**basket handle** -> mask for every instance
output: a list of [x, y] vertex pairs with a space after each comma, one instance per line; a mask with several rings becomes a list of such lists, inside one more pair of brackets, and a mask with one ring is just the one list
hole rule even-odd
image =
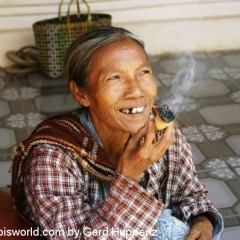
[[[62, 20], [62, 16], [61, 12], [62, 6], [64, 0], [61, 0], [60, 4], [59, 5], [58, 16], [59, 20]], [[84, 0], [82, 1], [86, 4], [88, 13], [88, 21], [91, 21], [91, 17], [90, 8], [86, 0]], [[80, 18], [80, 9], [79, 0], [76, 0], [77, 12], [77, 18]], [[74, 0], [71, 0], [69, 4], [68, 3], [67, 18], [69, 18], [70, 14], [70, 7], [73, 1]]]

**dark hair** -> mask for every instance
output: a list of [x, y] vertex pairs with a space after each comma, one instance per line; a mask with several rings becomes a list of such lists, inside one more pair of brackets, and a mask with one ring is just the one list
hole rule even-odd
[[89, 77], [91, 70], [91, 64], [92, 56], [101, 48], [111, 43], [115, 42], [120, 41], [127, 38], [132, 40], [141, 46], [147, 56], [144, 46], [144, 43], [136, 36], [132, 33], [125, 29], [111, 26], [106, 26], [102, 27], [97, 27], [93, 29], [78, 37], [70, 46], [67, 51], [65, 59], [65, 64], [66, 76], [69, 83], [73, 79], [79, 87], [86, 88], [88, 87]]

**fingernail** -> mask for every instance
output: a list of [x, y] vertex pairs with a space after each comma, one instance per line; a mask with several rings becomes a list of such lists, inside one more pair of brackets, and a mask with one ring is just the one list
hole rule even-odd
[[155, 117], [152, 111], [151, 112], [149, 118], [150, 119], [154, 119]]

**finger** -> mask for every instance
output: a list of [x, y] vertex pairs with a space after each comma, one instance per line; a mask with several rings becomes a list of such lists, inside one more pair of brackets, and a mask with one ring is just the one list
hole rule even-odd
[[155, 125], [154, 119], [152, 119], [150, 118], [147, 124], [147, 126], [145, 140], [144, 144], [148, 146], [153, 144], [155, 141], [156, 140]]
[[161, 140], [156, 141], [153, 145], [154, 146], [153, 151], [153, 155], [154, 153], [156, 157], [157, 155], [157, 158], [161, 158], [165, 153], [170, 146], [174, 143], [174, 125], [172, 122], [165, 130], [163, 134], [160, 139]]
[[138, 147], [144, 145], [148, 146], [154, 142], [155, 140], [155, 125], [154, 116], [153, 118], [150, 114], [149, 120], [146, 122], [144, 126], [140, 128], [136, 134], [135, 133], [131, 139], [132, 142], [130, 146]]
[[129, 136], [124, 146], [123, 150], [125, 150], [126, 146], [128, 145], [129, 141], [132, 137], [132, 135], [129, 135]]
[[145, 141], [146, 132], [148, 127], [146, 122], [146, 124], [140, 128], [137, 132], [128, 139], [127, 147], [133, 149], [135, 149], [139, 147], [140, 144], [141, 146], [141, 141]]
[[165, 128], [163, 133], [165, 134], [166, 132], [166, 134], [171, 133], [173, 132], [174, 126], [174, 122], [170, 122], [172, 123], [169, 123], [167, 127]]
[[211, 240], [212, 238], [212, 234], [209, 235], [208, 232], [205, 232], [205, 227], [203, 230], [203, 228], [196, 225], [196, 226], [194, 225], [190, 230], [188, 235], [186, 239], [187, 240]]
[[199, 234], [200, 233], [198, 233], [195, 231], [190, 231], [190, 232], [186, 238], [186, 240], [200, 240], [201, 238]]
[[174, 124], [173, 122], [169, 124], [165, 129], [159, 141], [157, 142], [164, 142], [172, 144], [174, 140]]

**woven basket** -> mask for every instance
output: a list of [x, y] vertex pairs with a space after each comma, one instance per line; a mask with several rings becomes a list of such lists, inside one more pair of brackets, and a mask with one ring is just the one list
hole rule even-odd
[[70, 1], [67, 12], [67, 16], [62, 17], [61, 11], [63, 0], [61, 0], [59, 7], [58, 17], [37, 22], [33, 24], [33, 30], [37, 49], [40, 56], [41, 71], [49, 78], [55, 78], [65, 76], [64, 63], [65, 54], [69, 46], [73, 41], [77, 37], [88, 31], [90, 29], [97, 26], [104, 26], [111, 25], [111, 21], [112, 17], [108, 14], [91, 14], [89, 6], [85, 0], [82, 1], [87, 5], [88, 13], [84, 14], [80, 14], [80, 7], [79, 2], [80, 1], [76, 0], [77, 10], [77, 14], [73, 15], [70, 15], [70, 5], [72, 4], [73, 0]]

